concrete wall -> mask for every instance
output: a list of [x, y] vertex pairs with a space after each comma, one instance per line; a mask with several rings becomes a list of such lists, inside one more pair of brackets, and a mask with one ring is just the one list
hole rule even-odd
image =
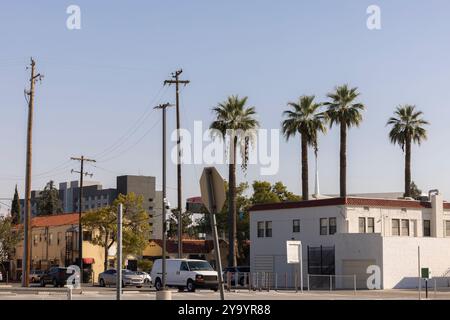
[[[298, 240], [302, 241], [303, 247], [303, 267], [304, 283], [306, 283], [307, 267], [307, 246], [334, 246], [336, 235], [320, 235], [320, 218], [336, 218], [337, 222], [337, 233], [345, 231], [344, 209], [340, 206], [329, 206], [323, 207], [296, 209], [275, 210], [259, 211], [251, 212], [250, 217], [250, 237], [251, 241], [250, 252], [250, 264], [252, 272], [275, 272], [281, 275], [287, 273], [293, 275], [298, 267], [297, 265], [287, 264], [286, 247], [286, 240]], [[272, 237], [268, 238], [257, 238], [257, 221], [272, 221]], [[292, 222], [294, 219], [300, 219], [300, 233], [293, 233]], [[288, 282], [293, 284], [293, 278], [289, 278]]]
[[450, 238], [412, 238], [390, 237], [386, 237], [382, 239], [383, 241], [383, 288], [418, 288], [418, 276], [419, 272], [418, 261], [418, 248], [420, 245], [421, 259], [421, 267], [429, 267], [431, 272], [431, 277], [439, 277], [446, 273], [450, 268]]

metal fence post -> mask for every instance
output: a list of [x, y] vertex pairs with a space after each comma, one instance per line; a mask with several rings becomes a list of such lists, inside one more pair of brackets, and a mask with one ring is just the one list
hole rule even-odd
[[309, 293], [310, 289], [310, 280], [309, 276], [311, 275], [307, 274], [307, 289]]
[[275, 291], [278, 291], [278, 273], [275, 273]]
[[72, 286], [70, 286], [69, 285], [67, 294], [68, 300], [72, 300]]
[[287, 290], [288, 289], [287, 284], [287, 272], [285, 272], [285, 289]]
[[352, 276], [354, 276], [354, 290], [355, 296], [357, 292], [356, 281], [356, 274]]
[[297, 275], [297, 271], [295, 271], [294, 281], [295, 285], [295, 291], [297, 294], [298, 290], [298, 284]]
[[330, 275], [330, 292], [332, 292], [332, 275]]
[[434, 296], [436, 299], [437, 295], [437, 287], [436, 278], [434, 278]]

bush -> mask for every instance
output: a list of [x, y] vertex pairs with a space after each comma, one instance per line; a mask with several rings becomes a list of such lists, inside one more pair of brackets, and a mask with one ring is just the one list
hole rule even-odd
[[144, 271], [149, 271], [151, 270], [153, 265], [153, 261], [146, 259], [140, 259], [142, 260], [138, 260], [137, 266], [138, 264], [138, 269]]

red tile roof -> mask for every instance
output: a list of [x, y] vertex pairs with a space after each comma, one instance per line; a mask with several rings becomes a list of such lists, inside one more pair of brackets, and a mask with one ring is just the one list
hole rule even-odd
[[[37, 227], [49, 227], [56, 226], [71, 225], [78, 224], [79, 218], [79, 214], [77, 213], [72, 213], [68, 214], [63, 214], [44, 216], [33, 217], [31, 221], [32, 228]], [[22, 224], [17, 227], [23, 227], [23, 224]]]
[[[262, 204], [255, 205], [250, 208], [249, 211], [259, 211], [283, 209], [308, 208], [312, 207], [333, 206], [343, 205], [352, 206], [384, 207], [403, 208], [414, 208], [418, 209], [425, 208], [431, 208], [431, 203], [427, 202], [412, 200], [382, 199], [357, 198], [353, 197], [348, 197], [344, 198], [334, 198], [314, 200], [291, 202], [286, 202]], [[450, 203], [444, 203], [444, 209], [450, 210]]]
[[[212, 240], [183, 240], [182, 244], [183, 252], [184, 253], [194, 254], [199, 253], [205, 253], [203, 254], [210, 253], [214, 248], [214, 244]], [[167, 240], [166, 244], [166, 248], [168, 253], [178, 253], [178, 240]], [[149, 242], [155, 242], [158, 246], [162, 247], [163, 243], [161, 239], [153, 239]], [[224, 239], [219, 241], [224, 242]]]

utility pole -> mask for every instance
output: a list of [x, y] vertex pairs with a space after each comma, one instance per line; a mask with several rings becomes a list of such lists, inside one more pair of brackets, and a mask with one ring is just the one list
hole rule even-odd
[[162, 296], [163, 300], [167, 300], [170, 291], [167, 291], [166, 282], [166, 234], [167, 230], [166, 219], [166, 212], [168, 205], [167, 197], [166, 192], [166, 108], [173, 106], [168, 103], [156, 106], [155, 109], [159, 109], [162, 110], [163, 121], [162, 124], [162, 187], [162, 196], [163, 200], [162, 207], [162, 240], [163, 244], [162, 253], [162, 291], [166, 292]]
[[172, 79], [164, 81], [164, 85], [168, 84], [169, 85], [175, 84], [176, 90], [176, 117], [177, 139], [177, 187], [178, 191], [177, 196], [178, 225], [178, 258], [182, 258], [182, 203], [181, 170], [181, 150], [180, 129], [179, 90], [179, 85], [182, 84], [186, 85], [191, 82], [188, 80], [180, 80], [179, 77], [183, 70], [181, 69], [172, 73]]
[[71, 157], [71, 160], [80, 161], [80, 171], [71, 170], [71, 173], [79, 173], [80, 175], [79, 197], [78, 201], [79, 223], [78, 245], [79, 249], [79, 257], [80, 279], [80, 284], [84, 283], [83, 282], [83, 269], [82, 248], [83, 236], [81, 219], [82, 217], [82, 208], [83, 186], [83, 177], [88, 176], [92, 177], [94, 175], [91, 173], [84, 172], [84, 161], [91, 162], [96, 162], [95, 160], [86, 158], [82, 155], [80, 158], [76, 157]]
[[32, 138], [33, 116], [35, 85], [36, 81], [41, 81], [43, 77], [40, 73], [36, 74], [35, 67], [35, 62], [32, 57], [29, 69], [31, 69], [30, 84], [30, 90], [24, 92], [28, 102], [28, 114], [27, 137], [26, 162], [25, 194], [25, 202], [24, 233], [24, 249], [22, 263], [22, 287], [29, 287], [29, 279], [31, 259], [31, 205], [31, 182], [32, 160]]

